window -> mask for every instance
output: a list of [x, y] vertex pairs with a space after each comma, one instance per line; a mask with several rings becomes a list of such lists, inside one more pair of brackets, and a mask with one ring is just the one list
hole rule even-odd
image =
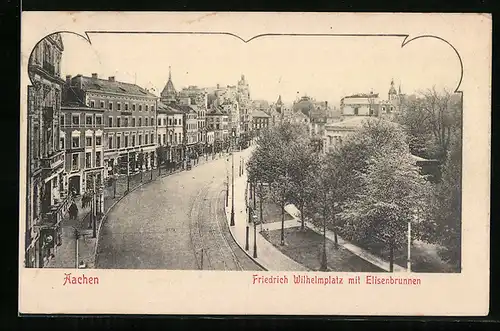
[[142, 105], [139, 105], [139, 111], [142, 111]]
[[124, 145], [124, 147], [128, 147], [128, 136], [125, 136]]
[[72, 148], [79, 148], [80, 146], [80, 137], [78, 136], [76, 137], [72, 137]]
[[166, 144], [166, 134], [163, 134], [163, 144]]
[[[151, 126], [153, 126], [154, 120], [153, 116], [152, 118], [151, 116], [150, 121]], [[146, 127], [147, 125], [147, 119], [146, 121]]]
[[139, 146], [142, 145], [142, 135], [138, 135], [138, 144]]
[[136, 138], [135, 140], [136, 136], [134, 135], [132, 135], [132, 147], [134, 147], [136, 142]]
[[101, 152], [99, 151], [97, 151], [95, 157], [95, 165], [96, 167], [100, 167], [101, 165]]
[[98, 115], [96, 115], [95, 124], [98, 125], [102, 125], [102, 116]]
[[144, 139], [145, 137], [145, 143], [147, 146], [148, 142], [148, 136], [146, 133]]
[[87, 152], [86, 154], [85, 152], [85, 168], [91, 168], [91, 152]]
[[96, 146], [101, 146], [102, 144], [102, 137], [100, 136], [96, 136], [95, 140], [96, 142]]
[[358, 115], [359, 109], [360, 108], [356, 107], [354, 109], [354, 115]]
[[100, 108], [104, 108], [104, 101], [100, 101]]
[[60, 148], [61, 150], [65, 149], [65, 139], [64, 137], [60, 137]]
[[86, 122], [86, 125], [92, 125], [92, 115], [86, 115], [85, 120], [86, 120], [85, 124]]
[[145, 126], [148, 126], [148, 118], [145, 118]]
[[178, 121], [179, 123], [177, 124], [182, 125], [182, 119], [179, 119]]
[[[169, 126], [172, 126], [172, 118], [170, 118], [168, 120], [169, 122]], [[164, 124], [165, 126], [165, 121]]]
[[92, 145], [92, 137], [86, 137], [85, 142], [86, 140], [86, 147], [91, 147]]
[[138, 125], [139, 127], [142, 126], [142, 119], [140, 116], [138, 120]]
[[111, 110], [113, 110], [113, 103], [110, 101], [108, 105], [108, 109]]
[[108, 127], [113, 127], [113, 119], [114, 118], [110, 117], [108, 119]]
[[158, 134], [158, 140], [157, 140], [160, 145], [161, 143], [161, 136], [162, 135]]
[[136, 110], [136, 106], [134, 103], [132, 106], [132, 111], [135, 111]]
[[151, 106], [151, 111], [154, 112], [154, 106]]
[[72, 164], [71, 169], [72, 171], [80, 169], [79, 168], [79, 155], [78, 153], [74, 153], [73, 155], [72, 153]]
[[117, 110], [121, 110], [121, 103], [117, 103]]
[[178, 143], [178, 133], [175, 133], [175, 143]]
[[174, 125], [177, 125], [177, 118], [175, 118], [174, 121]]
[[79, 119], [80, 119], [78, 114], [73, 114], [72, 117], [72, 124], [75, 125], [79, 125], [80, 123], [79, 124]]
[[136, 125], [136, 120], [134, 116], [132, 119], [132, 127], [135, 127]]
[[60, 126], [63, 126], [64, 124], [64, 115], [60, 115]]
[[145, 111], [148, 111], [149, 109], [148, 110], [149, 106], [147, 104], [145, 107]]
[[129, 117], [125, 117], [124, 120], [124, 127], [128, 127], [128, 121], [129, 123], [128, 118]]
[[154, 144], [154, 135], [152, 132], [150, 135], [151, 142], [149, 143]]
[[91, 108], [95, 108], [95, 101], [93, 100], [90, 101], [90, 106]]
[[114, 137], [110, 136], [108, 138], [108, 149], [112, 149], [113, 147], [113, 138]]
[[121, 118], [118, 117], [117, 120], [117, 127], [121, 127]]
[[161, 126], [161, 120], [162, 119], [158, 118], [157, 125], [160, 126]]
[[129, 106], [128, 103], [125, 103], [125, 109], [127, 112], [129, 107], [127, 106]]
[[117, 149], [121, 148], [121, 138], [122, 137], [118, 136], [116, 138], [116, 148], [119, 148]]

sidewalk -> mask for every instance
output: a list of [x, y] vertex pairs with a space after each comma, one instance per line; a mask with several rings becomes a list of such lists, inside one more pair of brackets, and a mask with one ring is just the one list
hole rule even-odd
[[96, 239], [92, 237], [92, 229], [88, 229], [90, 206], [82, 209], [81, 198], [77, 198], [76, 202], [78, 209], [78, 215], [76, 220], [70, 219], [68, 214], [61, 222], [62, 234], [62, 241], [61, 246], [56, 246], [54, 253], [54, 257], [43, 267], [48, 268], [76, 268], [76, 246], [75, 229], [77, 229], [80, 234], [80, 239], [78, 240], [79, 262], [82, 261], [87, 264], [91, 263], [93, 255], [93, 247]]
[[[267, 270], [272, 271], [308, 271], [309, 269], [291, 259], [282, 253], [277, 249], [260, 234], [260, 225], [258, 225], [257, 232], [257, 258], [253, 258], [253, 250], [254, 242], [253, 225], [249, 226], [249, 249], [246, 253], [259, 264]], [[246, 226], [248, 219], [248, 214], [246, 208], [245, 195], [247, 175], [245, 171], [243, 176], [239, 177], [237, 170], [235, 173], [234, 188], [235, 226], [230, 227], [230, 231], [237, 244], [243, 249], [245, 248], [246, 234]], [[243, 156], [247, 159], [250, 154], [249, 148], [244, 151], [235, 153], [235, 168], [236, 171], [237, 160], [239, 161], [239, 156]], [[232, 200], [232, 195], [230, 190], [229, 195], [228, 207], [226, 207], [226, 212], [228, 223], [230, 223]], [[269, 223], [264, 226], [269, 226]]]

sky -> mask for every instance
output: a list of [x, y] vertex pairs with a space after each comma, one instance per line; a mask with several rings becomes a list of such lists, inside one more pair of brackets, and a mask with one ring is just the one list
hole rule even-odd
[[79, 36], [68, 33], [61, 33], [65, 47], [62, 57], [61, 71], [63, 76], [80, 74], [88, 76], [96, 72], [101, 77], [115, 76], [117, 80], [136, 84], [146, 88], [154, 88], [158, 96], [168, 79], [169, 66], [171, 67], [174, 86], [178, 90], [185, 86], [194, 85], [201, 87], [236, 85], [243, 73], [249, 84], [252, 98], [274, 102], [280, 94], [284, 103], [290, 103], [298, 96], [306, 95], [338, 106], [342, 97], [350, 94], [374, 92], [386, 99], [391, 79], [394, 79], [396, 90], [400, 84], [403, 93], [411, 94], [434, 86], [438, 89], [454, 90], [460, 79], [460, 63], [454, 51], [447, 45], [439, 40], [427, 38], [412, 42], [401, 48], [401, 37], [331, 37], [279, 36], [258, 38], [246, 43], [234, 37], [223, 35], [196, 35], [90, 34], [92, 45]]

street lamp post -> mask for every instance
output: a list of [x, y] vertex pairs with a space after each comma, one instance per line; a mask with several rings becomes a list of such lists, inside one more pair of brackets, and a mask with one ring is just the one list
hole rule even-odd
[[250, 224], [252, 220], [251, 221], [252, 210], [250, 206], [247, 206], [248, 214], [248, 220], [246, 226], [246, 239], [245, 250], [248, 251], [249, 249], [249, 224]]
[[254, 228], [254, 241], [253, 254], [253, 258], [257, 258], [258, 257], [257, 252], [257, 238], [256, 234], [257, 220], [257, 216], [255, 214], [251, 217], [253, 218]]
[[127, 154], [127, 193], [129, 192], [130, 184], [130, 157], [128, 153]]
[[74, 232], [75, 240], [75, 268], [78, 269], [79, 267], [79, 239], [80, 235], [78, 230], [76, 227], [72, 226]]
[[231, 150], [232, 168], [232, 187], [231, 189], [232, 199], [231, 216], [230, 225], [233, 226], [235, 225], [234, 214], [234, 152], [232, 151]]

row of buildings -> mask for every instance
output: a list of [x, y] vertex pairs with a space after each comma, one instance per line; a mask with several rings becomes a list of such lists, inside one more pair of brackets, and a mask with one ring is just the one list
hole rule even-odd
[[[243, 74], [235, 86], [200, 88], [192, 85], [176, 92], [169, 67], [169, 77], [163, 90], [159, 96], [137, 85], [119, 81], [112, 77], [99, 77], [97, 73], [86, 76], [79, 74], [75, 76], [68, 75], [62, 80], [60, 67], [64, 46], [61, 36], [56, 33], [45, 38], [36, 45], [30, 57], [28, 71], [32, 85], [28, 87], [27, 199], [26, 204], [25, 266], [30, 267], [43, 267], [46, 259], [61, 242], [61, 220], [67, 215], [71, 194], [96, 193], [102, 206], [103, 197], [102, 190], [107, 178], [155, 168], [161, 163], [184, 165], [204, 153], [214, 153], [238, 144], [243, 145], [252, 136], [254, 127], [259, 128], [264, 126], [258, 114], [253, 119], [254, 104], [250, 97], [249, 85]], [[166, 151], [164, 155], [159, 155], [158, 150]]]

